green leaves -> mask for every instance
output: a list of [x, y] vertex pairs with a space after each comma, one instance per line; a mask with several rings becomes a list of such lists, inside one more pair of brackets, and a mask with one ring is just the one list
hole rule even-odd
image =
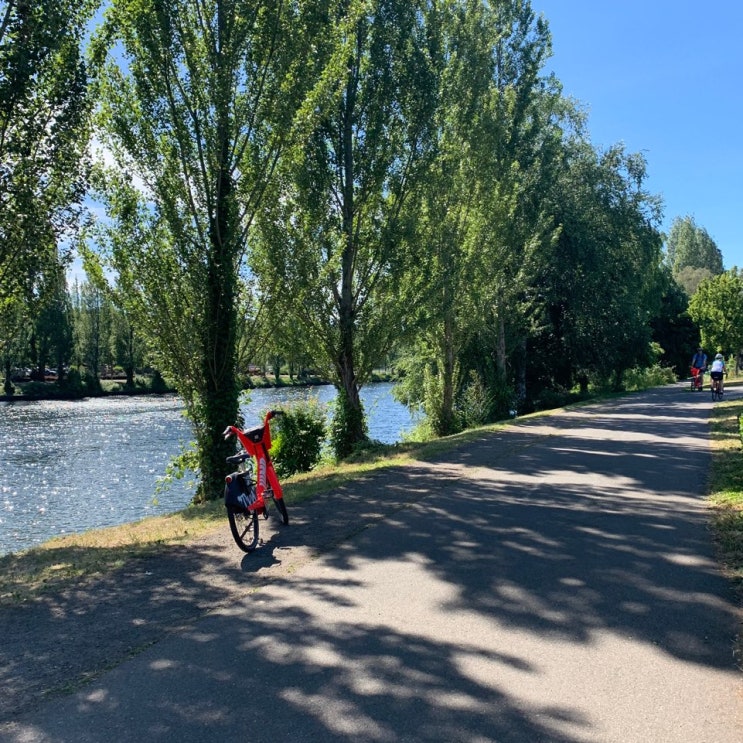
[[226, 447], [218, 434], [236, 418], [238, 407], [238, 352], [252, 355], [263, 339], [242, 332], [250, 326], [254, 305], [249, 291], [251, 230], [275, 176], [277, 162], [295, 133], [295, 118], [309, 88], [315, 84], [316, 46], [323, 37], [327, 9], [315, 0], [270, 3], [240, 0], [112, 0], [110, 13], [95, 42], [100, 107], [97, 120], [101, 139], [116, 164], [99, 183], [110, 221], [101, 227], [98, 252], [118, 282], [123, 301], [149, 333], [163, 369], [175, 382], [186, 403], [197, 435], [201, 473], [200, 498], [217, 497]]
[[674, 276], [686, 290], [689, 296], [693, 295], [701, 281], [705, 278], [723, 273], [722, 253], [705, 229], [696, 225], [693, 217], [688, 216], [674, 219], [666, 244], [667, 258]]
[[703, 281], [689, 302], [689, 313], [694, 321], [700, 328], [703, 346], [710, 352], [722, 351], [726, 356], [739, 353], [743, 347], [743, 271], [734, 268], [719, 275]]
[[37, 292], [39, 276], [47, 270], [54, 271], [58, 262], [57, 243], [75, 227], [85, 184], [85, 149], [87, 144], [89, 103], [86, 74], [81, 47], [85, 24], [92, 13], [93, 3], [76, 0], [36, 0], [32, 2], [0, 2], [0, 172], [0, 297], [13, 293], [30, 298]]
[[541, 306], [543, 329], [535, 345], [546, 362], [545, 367], [533, 370], [551, 383], [570, 389], [576, 378], [593, 379], [605, 384], [613, 376], [614, 385], [620, 386], [623, 371], [647, 360], [650, 337], [649, 319], [659, 310], [660, 235], [654, 222], [654, 200], [643, 192], [636, 157], [627, 155], [620, 146], [598, 153], [588, 142], [580, 142], [566, 152], [565, 168], [553, 188], [552, 207], [559, 232], [555, 242], [543, 253], [535, 287]]

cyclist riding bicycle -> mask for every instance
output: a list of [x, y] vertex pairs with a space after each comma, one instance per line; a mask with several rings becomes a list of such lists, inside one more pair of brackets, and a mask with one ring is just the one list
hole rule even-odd
[[707, 357], [702, 348], [698, 347], [696, 354], [692, 357], [691, 364], [692, 368], [698, 369], [702, 371], [706, 370], [707, 364]]
[[723, 377], [726, 371], [723, 354], [717, 353], [712, 363], [710, 370], [710, 374], [713, 385], [715, 381], [719, 381], [719, 390], [721, 396], [723, 393]]
[[692, 358], [691, 362], [692, 372], [692, 388], [701, 391], [703, 388], [703, 375], [707, 367], [707, 357], [700, 345]]

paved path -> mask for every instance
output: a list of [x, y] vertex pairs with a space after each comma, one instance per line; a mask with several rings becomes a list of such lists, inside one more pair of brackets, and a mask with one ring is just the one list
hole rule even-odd
[[[0, 728], [0, 739], [13, 743], [36, 741], [252, 741], [472, 742], [733, 743], [743, 742], [743, 677], [735, 665], [734, 648], [741, 617], [728, 586], [714, 563], [702, 497], [710, 460], [707, 423], [711, 403], [678, 385], [546, 417], [523, 420], [499, 433], [487, 434], [446, 460], [378, 474], [292, 511], [294, 524], [273, 536], [260, 553], [243, 558], [228, 542], [202, 555], [233, 583], [230, 599], [169, 634], [73, 694], [58, 695]], [[327, 528], [329, 533], [354, 534], [319, 553], [302, 552], [306, 535]], [[405, 505], [379, 520], [379, 497]]]

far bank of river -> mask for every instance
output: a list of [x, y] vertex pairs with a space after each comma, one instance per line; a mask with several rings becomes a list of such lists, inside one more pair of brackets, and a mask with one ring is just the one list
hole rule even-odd
[[[135, 521], [144, 517], [177, 511], [189, 503], [193, 491], [189, 484], [177, 481], [156, 497], [154, 490], [168, 463], [193, 438], [177, 396], [147, 396], [133, 397], [113, 396], [72, 401], [58, 400], [0, 403], [0, 555], [28, 548], [54, 536]], [[407, 409], [391, 396], [392, 383], [378, 383], [362, 388], [362, 398], [367, 416], [370, 437], [385, 443], [397, 443], [415, 425]], [[325, 407], [335, 399], [335, 389], [329, 385], [307, 387], [254, 388], [242, 410], [247, 426], [259, 425], [264, 410], [312, 398]]]

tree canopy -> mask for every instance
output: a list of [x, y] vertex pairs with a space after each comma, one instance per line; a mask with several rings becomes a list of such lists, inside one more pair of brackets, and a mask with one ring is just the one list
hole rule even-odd
[[740, 353], [743, 349], [743, 271], [734, 268], [717, 276], [703, 281], [690, 301], [689, 313], [700, 328], [702, 343], [710, 352], [718, 351], [727, 356]]
[[705, 229], [697, 224], [692, 216], [674, 218], [666, 244], [667, 259], [676, 278], [691, 296], [702, 279], [720, 274], [724, 271], [721, 251]]
[[88, 138], [89, 90], [82, 46], [85, 27], [97, 3], [92, 0], [0, 0], [0, 311], [12, 293], [31, 302], [38, 293], [38, 282], [45, 271], [55, 273], [60, 259], [58, 250], [64, 237], [69, 238], [76, 223], [85, 190], [85, 155]]
[[[3, 353], [33, 343], [36, 363], [55, 352], [62, 367], [72, 345], [96, 372], [114, 358], [112, 335], [130, 378], [144, 351], [182, 396], [196, 433], [200, 499], [218, 496], [227, 448], [220, 432], [239, 415], [240, 373], [261, 353], [278, 374], [282, 355], [313, 367], [338, 388], [332, 443], [341, 458], [366, 439], [360, 390], [381, 360], [397, 354], [405, 402], [422, 407], [438, 435], [536, 405], [542, 396], [594, 383], [620, 387], [626, 370], [651, 361], [651, 341], [677, 360], [690, 331], [681, 284], [699, 286], [694, 312], [708, 339], [733, 348], [740, 323], [732, 308], [738, 277], [723, 275], [721, 254], [708, 234], [688, 217], [674, 222], [663, 263], [659, 201], [645, 190], [647, 162], [619, 145], [596, 149], [585, 132], [583, 113], [544, 69], [552, 47], [549, 26], [527, 0], [277, 0], [111, 0], [90, 46], [91, 83], [80, 55], [81, 25], [93, 6], [82, 0], [0, 2], [0, 290], [5, 300]], [[93, 130], [97, 153], [90, 181], [106, 217], [92, 222], [81, 244], [90, 281], [67, 299], [60, 281], [58, 249], [75, 219], [85, 187], [84, 148]], [[58, 337], [48, 328], [72, 311], [76, 340], [60, 320]], [[707, 309], [731, 308], [708, 324]]]
[[[404, 277], [411, 267], [409, 229], [413, 203], [430, 143], [435, 86], [431, 57], [437, 39], [432, 21], [435, 5], [404, 0], [375, 0], [364, 5], [364, 11], [350, 24], [345, 64], [330, 71], [333, 90], [321, 106], [315, 123], [282, 162], [270, 204], [261, 221], [262, 237], [260, 255], [256, 256], [256, 271], [284, 297], [280, 310], [292, 316], [303, 329], [318, 364], [338, 388], [336, 448], [343, 455], [366, 437], [358, 388], [368, 379], [373, 368], [400, 335], [400, 318], [405, 316]], [[347, 16], [344, 10], [330, 21], [337, 27]]]

